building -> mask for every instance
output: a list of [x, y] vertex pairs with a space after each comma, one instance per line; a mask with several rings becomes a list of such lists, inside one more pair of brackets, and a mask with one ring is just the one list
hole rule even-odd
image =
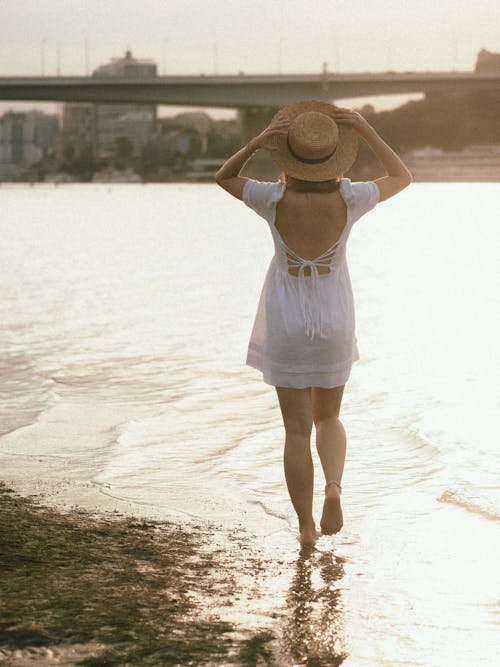
[[[118, 142], [123, 146], [126, 142], [130, 147], [131, 157], [140, 157], [144, 146], [155, 131], [156, 121], [156, 106], [139, 104], [95, 104], [94, 109], [94, 154], [97, 159], [108, 159], [116, 154]], [[133, 58], [132, 53], [128, 50], [122, 58], [112, 59], [110, 63], [101, 66], [92, 73], [94, 77], [103, 78], [149, 79], [157, 76], [157, 65], [149, 60], [140, 60]]]
[[478, 54], [475, 68], [476, 72], [500, 72], [500, 53], [494, 53], [490, 52], [483, 48]]
[[58, 158], [63, 161], [92, 159], [94, 151], [94, 147], [96, 139], [95, 134], [95, 112], [94, 105], [90, 103], [66, 103], [63, 108], [62, 119], [62, 126], [58, 144]]
[[201, 153], [204, 154], [207, 152], [208, 135], [213, 132], [214, 122], [212, 118], [207, 113], [198, 111], [179, 113], [172, 119], [179, 128], [194, 130], [198, 133], [201, 140]]
[[0, 163], [14, 165], [21, 167], [28, 167], [51, 155], [55, 149], [59, 125], [58, 116], [46, 114], [41, 111], [35, 110], [24, 112], [6, 112], [0, 119]]

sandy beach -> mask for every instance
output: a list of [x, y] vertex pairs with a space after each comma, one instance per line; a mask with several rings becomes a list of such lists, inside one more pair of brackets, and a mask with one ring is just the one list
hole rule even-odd
[[[30, 496], [20, 496], [4, 485], [0, 499], [1, 589], [0, 659], [8, 665], [113, 665], [302, 666], [387, 664], [387, 651], [400, 666], [411, 647], [419, 647], [418, 665], [470, 664], [466, 653], [462, 661], [458, 653], [482, 636], [482, 657], [493, 656], [496, 604], [490, 574], [494, 571], [499, 538], [494, 521], [480, 527], [474, 515], [453, 504], [428, 498], [413, 489], [391, 498], [378, 509], [370, 508], [360, 521], [355, 515], [356, 497], [345, 500], [347, 526], [337, 538], [321, 538], [314, 550], [300, 550], [292, 530], [280, 530], [279, 521], [270, 519], [266, 531], [255, 532], [226, 515], [222, 523], [174, 512], [170, 520], [146, 507], [112, 499], [90, 484], [49, 481], [50, 475], [38, 462], [38, 474], [46, 479], [42, 485], [17, 481], [16, 487]], [[414, 621], [415, 639], [388, 646], [389, 636], [365, 634], [375, 621], [381, 628], [392, 624], [396, 632], [404, 632], [406, 616]], [[483, 605], [490, 623], [478, 627], [478, 602], [487, 592], [491, 601]], [[444, 620], [455, 643], [442, 643], [436, 627]], [[383, 605], [372, 604], [381, 586], [385, 588]], [[392, 583], [411, 592], [411, 596], [401, 597]], [[394, 523], [395, 516], [399, 525], [412, 525], [405, 535]], [[450, 591], [454, 591], [455, 605], [449, 605]], [[377, 581], [376, 571], [386, 582]]]
[[[0, 508], [1, 554], [0, 561], [2, 570], [0, 624], [1, 659], [9, 664], [63, 665], [186, 664], [220, 664], [229, 653], [232, 625], [219, 619], [212, 606], [227, 604], [238, 591], [233, 572], [223, 567], [210, 539], [214, 528], [209, 526], [181, 527], [172, 523], [154, 522], [123, 517], [116, 511], [107, 517], [76, 510], [62, 514], [17, 496], [12, 490], [2, 485]], [[241, 537], [234, 535], [234, 542], [242, 542]]]
[[[342, 561], [336, 561], [331, 552], [300, 552], [285, 606], [273, 595], [292, 564], [284, 559], [273, 561], [266, 558], [254, 536], [240, 527], [228, 530], [211, 523], [158, 521], [124, 516], [117, 508], [98, 514], [82, 509], [59, 511], [42, 504], [36, 497], [23, 498], [2, 483], [0, 487], [0, 564], [2, 572], [0, 587], [0, 661], [8, 665], [96, 665], [275, 665], [294, 664], [313, 650], [316, 664], [341, 664], [346, 656], [341, 629], [335, 626], [340, 596], [334, 582], [342, 576]], [[322, 595], [323, 623], [328, 623], [328, 631], [323, 637], [321, 617], [311, 624], [316, 595]], [[323, 578], [323, 588], [314, 592], [310, 570], [319, 565]]]

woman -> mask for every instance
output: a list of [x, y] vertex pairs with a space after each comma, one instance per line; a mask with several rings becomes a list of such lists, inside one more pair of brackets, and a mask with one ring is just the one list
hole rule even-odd
[[[299, 539], [302, 545], [313, 546], [319, 536], [312, 513], [313, 499], [313, 466], [310, 448], [310, 438], [314, 422], [317, 449], [325, 476], [325, 497], [320, 525], [322, 534], [330, 535], [339, 531], [343, 524], [340, 495], [347, 439], [339, 415], [342, 397], [352, 364], [358, 357], [354, 324], [354, 306], [345, 253], [346, 243], [353, 223], [379, 202], [393, 196], [411, 183], [411, 174], [400, 159], [359, 113], [315, 101], [292, 104], [278, 112], [268, 127], [223, 164], [216, 176], [217, 184], [252, 208], [269, 223], [275, 246], [275, 254], [267, 274], [249, 345], [247, 363], [263, 373], [264, 381], [276, 387], [285, 429], [284, 469], [288, 490], [299, 521]], [[356, 157], [358, 136], [366, 142], [385, 170], [386, 176], [370, 182], [353, 183], [342, 176], [351, 166]], [[267, 150], [284, 172], [283, 182], [265, 183], [241, 177], [240, 172], [250, 157], [259, 149]]]

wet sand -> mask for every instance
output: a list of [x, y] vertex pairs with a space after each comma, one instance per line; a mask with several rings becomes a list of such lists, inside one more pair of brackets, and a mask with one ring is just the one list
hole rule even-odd
[[[167, 522], [152, 522], [125, 517], [116, 512], [107, 517], [76, 510], [63, 514], [18, 496], [3, 485], [1, 489], [1, 520], [2, 568], [0, 628], [1, 656], [12, 663], [111, 665], [138, 664], [219, 664], [235, 650], [245, 650], [245, 641], [233, 642], [230, 637], [233, 626], [211, 611], [213, 606], [227, 604], [238, 593], [238, 585], [230, 568], [222, 567], [210, 538], [214, 527], [197, 525], [183, 527]], [[229, 540], [241, 541], [242, 536], [232, 535]], [[259, 565], [248, 562], [250, 572]]]
[[[269, 590], [269, 579], [279, 580], [288, 568], [286, 561], [265, 561], [251, 536], [243, 529], [223, 530], [215, 524], [156, 521], [128, 517], [115, 510], [99, 514], [77, 509], [61, 512], [38, 503], [35, 498], [23, 498], [3, 484], [0, 488], [0, 532], [2, 576], [0, 586], [0, 661], [10, 665], [247, 665], [290, 664], [314, 651], [317, 664], [340, 664], [346, 656], [335, 621], [339, 595], [333, 583], [342, 576], [342, 564], [332, 561], [332, 554], [304, 551], [299, 557], [285, 607]], [[316, 593], [323, 598], [322, 613], [328, 613], [331, 635], [326, 637], [315, 631], [322, 618], [314, 620], [312, 558], [323, 577], [323, 589]], [[262, 597], [264, 579], [269, 593]]]

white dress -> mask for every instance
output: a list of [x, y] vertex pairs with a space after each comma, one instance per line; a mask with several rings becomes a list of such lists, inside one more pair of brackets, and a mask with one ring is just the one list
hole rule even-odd
[[[347, 207], [347, 221], [338, 241], [315, 259], [305, 260], [288, 248], [275, 226], [276, 207], [287, 189], [284, 184], [248, 180], [243, 189], [243, 201], [268, 222], [274, 241], [275, 251], [266, 276], [248, 348], [247, 364], [261, 371], [265, 382], [274, 386], [295, 388], [316, 387], [329, 388], [344, 385], [348, 380], [353, 362], [359, 358], [355, 334], [355, 317], [353, 296], [346, 258], [346, 245], [353, 223], [376, 205], [379, 199], [379, 190], [375, 182], [352, 182], [345, 178], [341, 181], [339, 191]], [[318, 273], [318, 267], [329, 267], [330, 273]], [[298, 270], [298, 276], [289, 272], [290, 266]]]

